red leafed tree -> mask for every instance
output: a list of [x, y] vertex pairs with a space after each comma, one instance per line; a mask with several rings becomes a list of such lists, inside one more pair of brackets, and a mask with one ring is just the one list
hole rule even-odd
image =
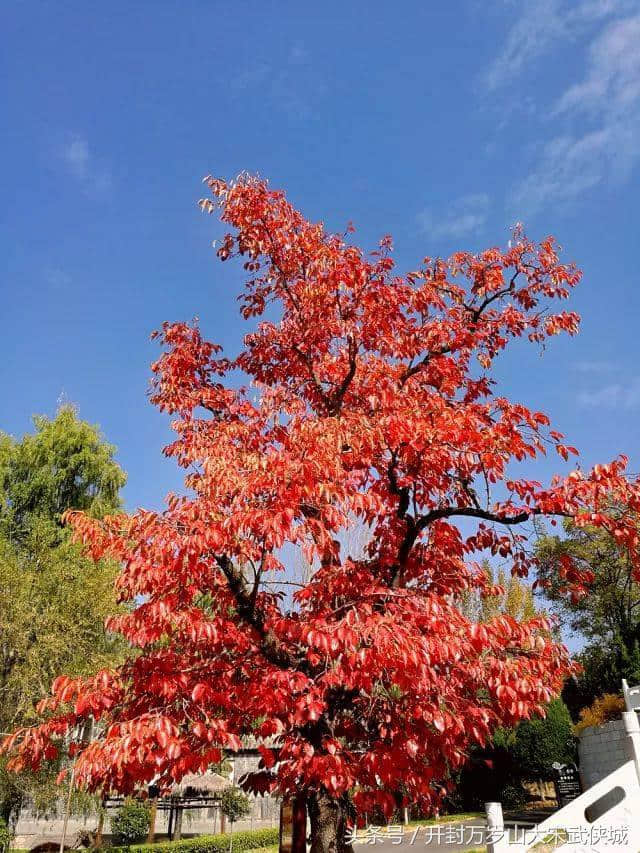
[[[163, 513], [143, 511], [98, 521], [77, 513], [69, 516], [77, 537], [96, 558], [108, 555], [120, 560], [119, 597], [136, 605], [110, 622], [132, 645], [131, 659], [121, 668], [84, 681], [59, 677], [40, 706], [42, 724], [16, 733], [4, 743], [15, 769], [51, 759], [89, 716], [99, 721], [94, 741], [71, 743], [78, 785], [129, 792], [155, 779], [165, 789], [187, 772], [202, 771], [250, 735], [261, 741], [262, 769], [246, 782], [255, 789], [307, 794], [314, 852], [344, 849], [344, 830], [354, 817], [411, 803], [435, 811], [472, 744], [483, 744], [495, 729], [541, 712], [571, 669], [566, 649], [550, 640], [549, 627], [541, 617], [521, 624], [504, 615], [486, 624], [471, 624], [455, 604], [472, 587], [491, 595], [480, 559], [495, 554], [523, 577], [533, 564], [526, 542], [535, 516], [567, 517], [612, 531], [640, 566], [635, 515], [640, 507], [640, 488], [624, 477], [625, 458], [550, 483], [510, 478], [510, 462], [535, 459], [548, 451], [572, 455], [545, 415], [495, 393], [490, 371], [494, 359], [517, 337], [536, 342], [579, 327], [576, 314], [550, 310], [580, 279], [575, 267], [560, 263], [553, 239], [534, 244], [518, 231], [508, 249], [454, 254], [447, 262], [426, 258], [416, 270], [401, 277], [394, 272], [389, 238], [371, 256], [306, 219], [262, 180], [244, 176], [232, 183], [207, 178], [212, 198], [200, 202], [231, 228], [216, 253], [221, 260], [242, 257], [248, 280], [241, 295], [242, 315], [254, 322], [237, 357], [227, 358], [192, 325], [167, 323], [157, 334], [164, 351], [153, 367], [153, 402], [172, 416], [176, 439], [164, 452], [187, 470], [185, 495], [169, 497]], [[568, 561], [559, 567], [569, 594], [584, 595], [591, 578]], [[344, 547], [345, 532], [355, 527], [366, 532], [366, 546], [357, 555]], [[237, 375], [246, 376], [248, 387], [237, 388]], [[307, 578], [295, 570], [305, 560]]]

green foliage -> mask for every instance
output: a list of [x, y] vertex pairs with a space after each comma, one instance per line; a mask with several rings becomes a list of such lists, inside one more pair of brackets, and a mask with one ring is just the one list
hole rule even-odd
[[[545, 592], [562, 624], [587, 640], [587, 646], [578, 657], [585, 670], [575, 681], [567, 686], [564, 695], [575, 720], [580, 709], [591, 704], [595, 698], [605, 692], [619, 692], [622, 677], [633, 683], [640, 682], [640, 584], [633, 578], [633, 567], [626, 550], [618, 545], [615, 538], [602, 529], [589, 526], [579, 527], [567, 520], [564, 524], [564, 537], [543, 535], [536, 545], [536, 554], [539, 564], [539, 576], [549, 584]], [[574, 565], [582, 571], [591, 571], [595, 577], [589, 595], [576, 602], [570, 601], [563, 592], [563, 582], [557, 571], [560, 559], [570, 557]]]
[[5, 821], [0, 817], [0, 851], [4, 852], [9, 850], [10, 845], [11, 841], [11, 833]]
[[507, 614], [518, 621], [525, 621], [532, 618], [538, 614], [535, 604], [533, 591], [531, 586], [516, 576], [506, 576], [505, 572], [501, 569], [496, 573], [489, 563], [485, 560], [483, 567], [488, 579], [489, 585], [503, 588], [502, 594], [482, 597], [478, 590], [469, 591], [460, 597], [460, 609], [466, 617], [475, 622], [487, 622], [503, 614]]
[[458, 809], [482, 809], [485, 802], [498, 801], [505, 803], [505, 798], [515, 803], [508, 808], [516, 808], [523, 804], [526, 793], [522, 785], [522, 781], [553, 778], [553, 762], [568, 763], [575, 761], [576, 753], [575, 741], [572, 734], [572, 722], [566, 705], [559, 697], [548, 704], [546, 719], [537, 718], [520, 723], [515, 729], [497, 729], [490, 748], [474, 750], [468, 763], [459, 774], [453, 802]]
[[510, 749], [512, 756], [523, 779], [553, 779], [553, 762], [569, 763], [575, 760], [576, 750], [572, 734], [572, 721], [568, 710], [564, 702], [559, 698], [554, 700], [547, 706], [547, 714], [544, 719], [538, 718], [522, 722], [516, 727]]
[[568, 682], [562, 694], [571, 711], [573, 719], [577, 720], [582, 709], [591, 705], [596, 698], [604, 693], [619, 693], [621, 686], [621, 682], [624, 677], [630, 684], [640, 684], [640, 646], [638, 640], [634, 641], [629, 649], [619, 636], [608, 640], [590, 644], [576, 657], [584, 669], [579, 677]]
[[[228, 853], [229, 847], [229, 834], [218, 834], [171, 842], [162, 842], [151, 845], [133, 845], [126, 848], [118, 847], [109, 848], [109, 853]], [[279, 839], [279, 830], [277, 827], [264, 829], [233, 832], [233, 849], [238, 853], [248, 850], [252, 850], [277, 844]]]
[[221, 792], [220, 797], [220, 806], [223, 813], [232, 823], [249, 814], [251, 809], [249, 798], [237, 787], [228, 787]]
[[80, 509], [98, 518], [121, 507], [119, 494], [126, 481], [126, 476], [114, 459], [115, 448], [103, 440], [98, 428], [78, 419], [75, 409], [68, 405], [60, 408], [54, 419], [41, 416], [34, 416], [35, 434], [25, 435], [21, 441], [16, 441], [6, 434], [0, 432], [0, 485], [1, 523], [4, 530], [14, 541], [28, 534], [34, 518], [39, 517], [60, 523], [62, 514], [69, 509]]
[[[62, 673], [77, 677], [117, 663], [122, 654], [122, 643], [104, 630], [104, 618], [117, 611], [113, 586], [118, 566], [106, 561], [97, 564], [81, 555], [81, 548], [70, 541], [69, 531], [61, 525], [61, 517], [66, 509], [81, 508], [94, 515], [120, 510], [119, 491], [126, 477], [113, 458], [114, 447], [105, 443], [97, 429], [78, 419], [73, 408], [63, 406], [54, 419], [35, 417], [36, 432], [18, 441], [0, 432], [0, 637], [0, 731], [6, 732], [36, 721], [35, 703], [48, 692], [53, 678]], [[48, 811], [62, 791], [53, 784], [58, 767], [53, 764], [37, 774], [7, 774], [4, 759], [0, 759], [0, 813], [8, 822], [19, 809], [25, 796], [31, 797], [38, 812]], [[74, 807], [85, 809], [87, 797], [73, 796]]]
[[519, 809], [527, 802], [527, 793], [521, 784], [506, 784], [500, 792], [499, 800], [505, 810]]
[[127, 799], [111, 819], [112, 834], [116, 844], [126, 846], [138, 843], [147, 837], [150, 825], [150, 811], [147, 804], [133, 799]]

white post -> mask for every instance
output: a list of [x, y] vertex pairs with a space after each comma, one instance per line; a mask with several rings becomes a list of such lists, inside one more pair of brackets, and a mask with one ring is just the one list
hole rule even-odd
[[634, 761], [639, 784], [640, 782], [640, 724], [636, 711], [627, 711], [622, 713], [625, 728], [631, 744], [632, 756]]
[[500, 853], [505, 850], [509, 850], [509, 843], [508, 830], [505, 830], [501, 802], [489, 802], [485, 804], [485, 809], [487, 820], [487, 849], [488, 853]]
[[640, 684], [630, 688], [625, 678], [622, 681], [622, 687], [625, 704], [627, 711], [640, 710]]

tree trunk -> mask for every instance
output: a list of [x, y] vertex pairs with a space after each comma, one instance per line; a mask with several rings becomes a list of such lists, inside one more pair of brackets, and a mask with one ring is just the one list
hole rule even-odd
[[308, 803], [309, 815], [311, 827], [311, 848], [310, 853], [353, 853], [353, 848], [348, 837], [348, 818], [352, 816], [352, 808], [347, 796], [337, 799], [331, 798], [325, 790], [309, 796]]
[[149, 821], [149, 828], [147, 838], [147, 844], [153, 844], [155, 841], [155, 832], [157, 815], [158, 797], [153, 797], [150, 802]]
[[181, 805], [178, 805], [176, 811], [175, 823], [172, 840], [176, 840], [177, 841], [181, 840], [182, 827], [183, 817], [183, 809]]
[[98, 850], [102, 849], [103, 843], [104, 817], [105, 818], [106, 807], [104, 801], [101, 804], [99, 813], [98, 822], [92, 845], [92, 848]]

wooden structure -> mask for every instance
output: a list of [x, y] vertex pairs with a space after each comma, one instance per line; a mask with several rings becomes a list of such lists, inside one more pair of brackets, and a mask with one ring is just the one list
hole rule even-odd
[[[153, 785], [149, 787], [149, 800], [151, 808], [151, 818], [148, 839], [151, 843], [155, 838], [155, 822], [158, 811], [168, 811], [168, 835], [170, 840], [177, 840], [181, 838], [184, 812], [194, 809], [213, 808], [220, 809], [220, 792], [231, 785], [229, 781], [219, 774], [209, 772], [202, 774], [187, 774], [178, 785], [174, 786], [169, 795], [161, 797], [157, 789]], [[123, 802], [122, 798], [110, 798], [104, 802], [107, 807], [119, 807]], [[221, 832], [225, 831], [224, 818], [220, 810], [221, 819]]]

